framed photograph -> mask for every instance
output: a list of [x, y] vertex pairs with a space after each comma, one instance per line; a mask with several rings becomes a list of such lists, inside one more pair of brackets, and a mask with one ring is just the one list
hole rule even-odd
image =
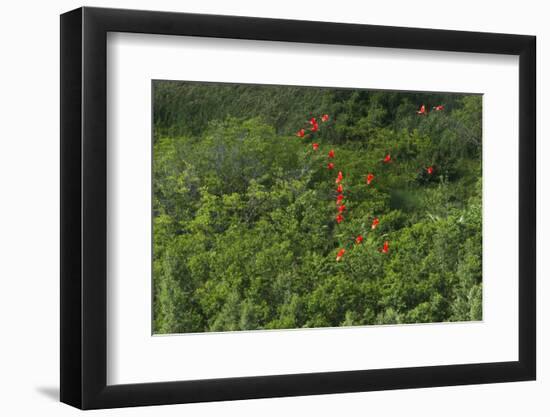
[[536, 250], [535, 37], [529, 36], [243, 17], [93, 8], [82, 8], [61, 15], [61, 402], [88, 409], [534, 380], [536, 373], [535, 256]]

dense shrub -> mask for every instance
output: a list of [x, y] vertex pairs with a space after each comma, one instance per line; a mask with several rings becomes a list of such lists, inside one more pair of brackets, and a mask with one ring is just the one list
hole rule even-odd
[[[169, 333], [477, 320], [481, 319], [482, 278], [481, 239], [481, 97], [474, 96], [319, 89], [156, 82], [154, 106], [153, 219], [154, 237], [154, 332]], [[339, 224], [335, 223], [335, 177], [338, 170], [344, 172], [345, 220]], [[309, 117], [325, 113], [332, 117], [311, 137], [297, 138], [295, 133]], [[445, 110], [420, 117], [415, 113], [421, 103], [428, 105], [445, 104]], [[327, 151], [335, 150], [334, 170], [327, 169]], [[335, 261], [339, 249], [348, 248], [341, 261]], [[364, 178], [368, 172], [376, 176], [368, 187]], [[380, 251], [384, 241], [390, 242], [387, 254]], [[371, 223], [376, 216], [381, 223], [371, 231]], [[380, 162], [391, 153], [392, 163]], [[312, 150], [312, 141], [319, 143], [319, 150]], [[364, 238], [360, 244], [354, 243], [358, 234]]]

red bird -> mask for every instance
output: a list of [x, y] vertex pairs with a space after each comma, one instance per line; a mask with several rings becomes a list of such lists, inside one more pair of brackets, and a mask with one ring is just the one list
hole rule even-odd
[[440, 111], [444, 110], [444, 106], [442, 105], [437, 105], [439, 106], [435, 106], [434, 109], [434, 110], [439, 111]]
[[340, 205], [338, 208], [338, 212], [341, 213], [343, 213], [345, 211], [346, 207], [345, 205]]
[[315, 118], [311, 118], [309, 122], [311, 125], [311, 131], [314, 132], [318, 130], [318, 124]]
[[380, 252], [384, 253], [388, 253], [389, 249], [389, 242], [387, 241], [385, 241], [382, 248], [381, 247]]
[[422, 104], [422, 105], [418, 111], [416, 113], [419, 115], [427, 115], [427, 112], [424, 104]]
[[427, 167], [426, 170], [428, 175], [432, 175], [434, 171], [434, 168], [431, 166]]
[[387, 154], [383, 160], [384, 163], [390, 163], [391, 161], [391, 155], [389, 154]]
[[342, 202], [344, 198], [345, 197], [341, 194], [340, 194], [337, 196], [336, 203], [338, 205], [342, 204]]
[[305, 131], [304, 129], [300, 129], [296, 134], [296, 136], [301, 137], [299, 138], [303, 138], [305, 135]]
[[341, 171], [339, 171], [338, 174], [337, 178], [335, 182], [337, 183], [335, 184], [339, 184], [343, 179], [343, 175]]
[[328, 154], [328, 158], [334, 158], [335, 154], [334, 150], [331, 149]]
[[362, 235], [358, 235], [356, 239], [355, 238], [355, 243], [357, 244], [361, 244], [363, 240], [363, 239]]
[[343, 188], [342, 184], [339, 184], [336, 191], [338, 192], [336, 193], [341, 193], [343, 192]]
[[312, 144], [313, 150], [318, 150], [319, 146], [319, 145], [318, 143], [314, 143]]
[[346, 249], [340, 249], [338, 253], [337, 252], [336, 261], [340, 261], [344, 255], [346, 251], [344, 250]]
[[340, 214], [339, 213], [336, 217], [336, 221], [339, 225], [344, 219], [343, 216]]
[[321, 118], [322, 122], [325, 122], [329, 120], [329, 115], [327, 114], [323, 114]]
[[373, 231], [378, 225], [380, 221], [379, 222], [379, 218], [376, 217], [376, 219], [375, 217], [372, 223], [371, 228]]
[[332, 163], [328, 163], [327, 168], [330, 170], [334, 169], [334, 164]]
[[367, 185], [370, 185], [374, 178], [374, 175], [371, 173], [369, 173], [366, 178]]

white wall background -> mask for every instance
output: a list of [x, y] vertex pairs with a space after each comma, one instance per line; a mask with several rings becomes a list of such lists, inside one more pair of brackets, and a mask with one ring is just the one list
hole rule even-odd
[[[0, 192], [0, 324], [2, 331], [0, 342], [0, 414], [8, 416], [29, 415], [75, 416], [79, 412], [58, 402], [59, 272], [59, 14], [84, 4], [73, 0], [60, 0], [55, 2], [25, 1], [4, 2], [0, 18]], [[484, 2], [469, 0], [449, 3], [427, 0], [421, 2], [406, 0], [374, 2], [311, 0], [280, 0], [268, 2], [253, 0], [204, 0], [193, 2], [170, 0], [145, 0], [103, 1], [88, 0], [85, 4], [91, 6], [116, 7], [332, 21], [389, 25], [533, 34], [538, 36], [538, 207], [539, 213], [538, 238], [538, 381], [534, 382], [275, 399], [99, 411], [93, 415], [163, 416], [180, 415], [201, 416], [358, 415], [457, 416], [480, 415], [517, 416], [546, 416], [550, 414], [550, 363], [548, 356], [550, 345], [550, 303], [543, 303], [550, 295], [550, 285], [546, 278], [550, 271], [550, 265], [545, 257], [550, 248], [550, 220], [541, 214], [550, 209], [550, 191], [545, 185], [550, 179], [550, 165], [541, 166], [545, 156], [550, 156], [550, 146], [542, 139], [549, 134], [550, 124], [544, 117], [550, 95], [550, 88], [543, 75], [550, 60], [550, 33], [545, 2], [533, 0]]]

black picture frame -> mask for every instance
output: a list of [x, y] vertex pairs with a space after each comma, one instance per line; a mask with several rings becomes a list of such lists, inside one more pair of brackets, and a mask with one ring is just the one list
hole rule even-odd
[[[83, 7], [61, 15], [61, 310], [61, 401], [82, 409], [89, 409], [289, 396], [533, 380], [536, 376], [536, 96], [536, 38], [531, 36], [273, 19], [96, 8]], [[106, 300], [107, 296], [107, 182], [106, 41], [108, 32], [121, 32], [329, 44], [515, 55], [519, 56], [519, 215], [521, 219], [519, 234], [519, 361], [505, 362], [264, 376], [107, 386]]]

